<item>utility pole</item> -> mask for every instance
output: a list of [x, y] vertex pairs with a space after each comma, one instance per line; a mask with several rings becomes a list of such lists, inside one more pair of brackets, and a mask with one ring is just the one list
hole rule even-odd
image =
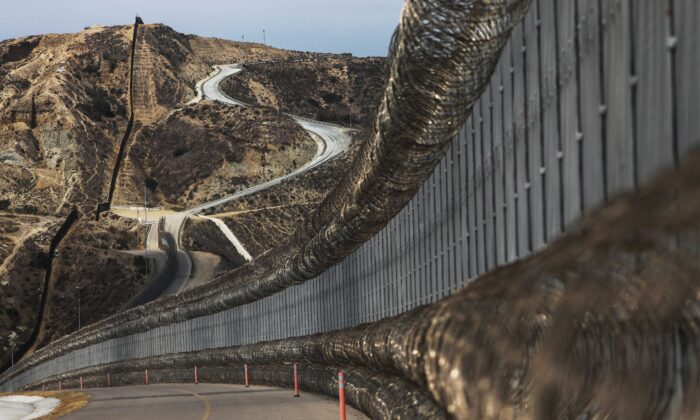
[[266, 34], [265, 29], [262, 30], [263, 36], [263, 43], [265, 46], [266, 42]]
[[77, 291], [77, 312], [78, 326], [78, 330], [81, 329], [81, 304], [80, 299], [81, 301], [80, 291], [80, 287], [78, 286], [76, 287]]
[[11, 366], [15, 365], [14, 364], [14, 351], [17, 344], [18, 336], [16, 332], [12, 331], [7, 337], [7, 341], [10, 347], [11, 351]]
[[[147, 217], [147, 186], [145, 181], [144, 184], [144, 204], [145, 222], [144, 226], [148, 223]], [[148, 241], [148, 234], [149, 230], [147, 229], [146, 228], [145, 235], [145, 243], [144, 241], [145, 255], [146, 261], [148, 261], [148, 247], [147, 249]]]

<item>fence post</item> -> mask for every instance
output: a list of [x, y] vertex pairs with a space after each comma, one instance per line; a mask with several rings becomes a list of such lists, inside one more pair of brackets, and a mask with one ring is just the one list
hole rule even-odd
[[148, 385], [149, 383], [149, 376], [148, 369], [146, 369], [145, 372], [145, 384]]
[[298, 370], [297, 365], [298, 364], [294, 363], [294, 383], [295, 393], [294, 398], [299, 397], [298, 377]]
[[339, 399], [340, 416], [340, 420], [346, 420], [346, 410], [345, 391], [345, 387], [344, 372], [339, 372], [338, 377]]
[[244, 364], [245, 382], [245, 386], [246, 388], [249, 387], [248, 367], [247, 365], [248, 364]]
[[198, 384], [199, 380], [198, 373], [198, 369], [196, 365], [194, 368], [194, 384]]

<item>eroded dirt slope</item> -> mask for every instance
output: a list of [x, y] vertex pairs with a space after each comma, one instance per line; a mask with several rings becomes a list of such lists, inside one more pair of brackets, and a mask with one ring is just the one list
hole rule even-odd
[[217, 198], [289, 173], [311, 159], [316, 151], [316, 144], [301, 127], [289, 118], [269, 110], [227, 106], [221, 104], [205, 101], [172, 115], [161, 123], [142, 129], [136, 137], [129, 154], [131, 169], [129, 175], [134, 191], [139, 183], [145, 183], [149, 191], [149, 198], [153, 204], [164, 206], [190, 207]]
[[353, 132], [353, 142], [348, 150], [321, 166], [263, 191], [243, 197], [208, 210], [207, 213], [223, 220], [247, 250], [254, 257], [267, 250], [273, 248], [294, 231], [299, 224], [303, 222], [310, 213], [315, 210], [318, 206], [340, 181], [351, 162], [362, 141], [366, 139], [367, 131], [357, 130]]
[[37, 36], [0, 42], [0, 175], [0, 198], [3, 207], [33, 213], [65, 213], [74, 204], [87, 212], [92, 210], [98, 201], [109, 178], [117, 137], [126, 125], [126, 95], [129, 55], [130, 28], [125, 26], [106, 28], [95, 28], [74, 34]]
[[30, 337], [33, 331], [44, 285], [44, 281], [48, 260], [49, 243], [61, 223], [55, 218], [0, 213], [0, 365], [7, 363], [10, 358], [11, 341], [17, 348]]
[[[46, 322], [42, 324], [41, 346], [76, 329], [77, 287], [81, 288], [82, 325], [90, 324], [118, 310], [147, 282], [145, 261], [120, 251], [141, 247], [143, 232], [127, 221], [111, 216], [92, 222], [96, 205], [107, 201], [114, 165], [128, 123], [130, 59], [133, 25], [110, 27], [93, 26], [79, 33], [43, 35], [0, 41], [0, 211], [6, 211], [0, 218], [0, 283], [0, 337], [16, 331], [19, 341], [36, 325], [37, 306], [42, 292], [48, 244], [69, 211], [75, 206], [82, 215], [59, 247], [49, 288]], [[381, 77], [382, 60], [323, 55], [281, 50], [258, 44], [244, 43], [181, 34], [163, 24], [140, 25], [136, 44], [132, 92], [135, 122], [117, 178], [115, 203], [142, 204], [144, 183], [149, 193], [149, 203], [182, 208], [219, 197], [288, 173], [307, 162], [316, 152], [316, 145], [309, 135], [275, 108], [325, 120], [344, 122], [349, 104], [355, 121], [366, 126]], [[283, 185], [220, 209], [229, 223], [257, 254], [274, 245], [294, 229], [338, 181], [352, 154], [347, 153], [329, 164]], [[255, 109], [223, 106], [207, 101], [194, 105], [186, 105], [195, 95], [195, 84], [210, 73], [214, 64], [265, 62], [287, 63], [266, 81], [267, 68], [260, 67], [260, 86], [267, 82], [275, 100], [267, 103], [263, 94]], [[310, 78], [298, 60], [321, 63]], [[259, 93], [252, 70], [242, 84]], [[10, 355], [0, 342], [0, 363]], [[21, 237], [16, 232], [28, 232], [32, 225], [41, 230]], [[242, 91], [242, 100], [256, 95]]]
[[318, 55], [309, 60], [245, 65], [245, 71], [222, 82], [222, 89], [230, 96], [251, 104], [280, 109], [284, 112], [345, 126], [352, 124], [362, 127], [368, 127], [375, 114], [383, 87], [388, 66], [386, 58], [358, 58], [347, 55]]
[[77, 326], [77, 287], [80, 287], [81, 321], [83, 326], [93, 323], [122, 309], [129, 299], [136, 295], [148, 281], [146, 262], [144, 258], [125, 253], [121, 251], [137, 248], [140, 234], [134, 223], [114, 218], [97, 222], [85, 220], [79, 221], [61, 243], [54, 261], [52, 284], [44, 329], [40, 334], [39, 343], [40, 347], [75, 330]]

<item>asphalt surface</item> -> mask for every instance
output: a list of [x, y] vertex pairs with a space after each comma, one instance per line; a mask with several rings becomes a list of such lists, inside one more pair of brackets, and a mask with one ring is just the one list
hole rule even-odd
[[[246, 388], [240, 385], [212, 384], [154, 384], [152, 385], [90, 389], [83, 391], [91, 395], [88, 405], [81, 409], [62, 418], [68, 420], [122, 420], [137, 419], [160, 420], [198, 419], [207, 420], [251, 419], [258, 420], [275, 419], [296, 420], [339, 419], [339, 409], [337, 400], [314, 394], [302, 393], [300, 398], [293, 398], [293, 390], [259, 386], [253, 386]], [[347, 411], [347, 419], [367, 419], [363, 414], [348, 406]]]
[[[196, 214], [210, 208], [277, 185], [290, 178], [297, 176], [321, 165], [346, 150], [351, 142], [350, 130], [342, 127], [288, 114], [287, 114], [309, 133], [317, 144], [317, 152], [313, 158], [304, 165], [285, 175], [240, 191], [228, 196], [199, 205], [186, 210], [185, 213]], [[243, 70], [239, 65], [233, 64], [216, 66], [220, 71], [201, 84], [204, 98], [235, 106], [247, 106], [247, 104], [229, 97], [220, 90], [219, 85], [225, 78], [238, 73]]]
[[[237, 192], [231, 195], [216, 199], [176, 213], [167, 212], [163, 214], [165, 221], [164, 227], [166, 231], [172, 234], [179, 248], [180, 231], [186, 218], [211, 208], [266, 189], [279, 184], [288, 179], [302, 174], [322, 165], [347, 149], [351, 142], [350, 130], [342, 127], [288, 114], [286, 114], [306, 130], [317, 145], [317, 151], [314, 157], [304, 165], [285, 175]], [[203, 99], [213, 100], [233, 106], [249, 106], [243, 102], [233, 99], [221, 91], [220, 83], [226, 78], [244, 70], [239, 64], [215, 65], [215, 70], [205, 79], [197, 83], [197, 96], [189, 104], [195, 103]], [[192, 262], [186, 253], [178, 251], [178, 274], [161, 296], [178, 293], [183, 290], [189, 288], [188, 283], [192, 268]], [[236, 250], [245, 260], [250, 261], [251, 257], [245, 248], [222, 220], [213, 217], [209, 217], [228, 239]], [[147, 245], [150, 249], [157, 248], [157, 222], [149, 232]], [[138, 210], [121, 208], [118, 213], [125, 216]], [[157, 216], [152, 211], [149, 218]]]
[[167, 288], [163, 291], [162, 296], [179, 293], [187, 283], [190, 277], [192, 270], [192, 261], [189, 256], [185, 251], [178, 249], [177, 254], [177, 270], [175, 276], [171, 281]]

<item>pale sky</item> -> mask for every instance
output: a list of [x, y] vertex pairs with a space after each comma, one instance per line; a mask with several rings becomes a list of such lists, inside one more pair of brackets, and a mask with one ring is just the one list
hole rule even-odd
[[122, 0], [118, 1], [92, 0], [0, 0], [0, 40], [36, 34], [74, 32], [94, 24], [112, 25], [121, 24], [131, 24], [137, 12], [143, 18], [145, 23], [165, 23], [180, 32], [237, 40], [244, 36], [246, 40], [262, 42], [262, 29], [266, 30], [267, 43], [276, 47], [299, 50], [336, 53], [350, 52], [357, 56], [376, 55], [386, 55], [391, 35], [398, 22], [403, 0], [192, 0], [187, 2], [180, 0]]

